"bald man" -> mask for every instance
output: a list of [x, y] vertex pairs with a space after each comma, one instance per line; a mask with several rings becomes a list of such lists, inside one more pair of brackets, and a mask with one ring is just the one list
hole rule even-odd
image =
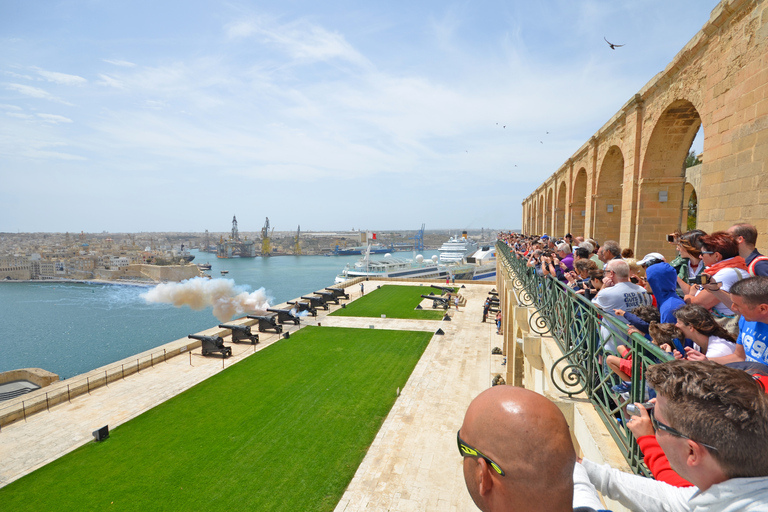
[[[550, 400], [536, 393], [522, 388], [501, 385], [486, 390], [473, 400], [467, 411], [461, 429], [457, 434], [460, 452], [464, 458], [463, 471], [468, 490], [477, 507], [484, 512], [524, 511], [569, 512], [575, 510], [598, 510], [602, 508], [592, 485], [587, 482], [586, 471], [578, 464], [567, 423], [562, 413]], [[578, 482], [578, 500], [574, 499], [574, 475]], [[574, 509], [574, 500], [584, 505]]]

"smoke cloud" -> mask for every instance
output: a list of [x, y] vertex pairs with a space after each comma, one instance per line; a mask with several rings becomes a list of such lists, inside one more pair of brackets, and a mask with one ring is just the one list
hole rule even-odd
[[198, 277], [178, 283], [162, 283], [141, 295], [149, 303], [167, 303], [178, 307], [186, 305], [193, 309], [198, 310], [208, 307], [212, 307], [214, 316], [221, 322], [228, 321], [236, 314], [252, 313], [265, 310], [270, 307], [264, 287], [250, 293], [238, 286], [230, 279], [209, 279]]

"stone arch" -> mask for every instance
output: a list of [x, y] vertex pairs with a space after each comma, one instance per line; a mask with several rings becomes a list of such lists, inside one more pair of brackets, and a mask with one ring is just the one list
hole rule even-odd
[[595, 201], [593, 212], [593, 225], [592, 236], [601, 243], [606, 240], [619, 240], [621, 235], [621, 217], [623, 193], [624, 158], [620, 148], [614, 145], [608, 149], [603, 159], [598, 176]]
[[555, 219], [555, 225], [553, 231], [559, 235], [562, 234], [564, 235], [566, 231], [565, 218], [565, 214], [567, 198], [567, 188], [565, 182], [561, 182], [558, 191], [556, 198]]
[[547, 196], [545, 208], [546, 208], [545, 215], [545, 230], [550, 236], [554, 236], [553, 225], [552, 226], [553, 216], [553, 189], [549, 188], [547, 191]]
[[636, 233], [635, 253], [640, 255], [655, 251], [662, 252], [670, 261], [675, 256], [673, 247], [663, 242], [665, 235], [674, 232], [682, 223], [685, 180], [685, 160], [694, 138], [701, 124], [701, 118], [695, 106], [689, 100], [676, 100], [665, 109], [654, 126], [643, 155], [641, 167]]
[[537, 220], [537, 234], [541, 235], [541, 234], [545, 233], [545, 214], [544, 210], [545, 206], [545, 197], [543, 191], [539, 197], [539, 204]]
[[587, 173], [586, 169], [582, 167], [577, 172], [573, 183], [571, 197], [571, 215], [570, 228], [574, 237], [579, 236], [585, 236], [587, 232], [586, 215], [587, 181]]

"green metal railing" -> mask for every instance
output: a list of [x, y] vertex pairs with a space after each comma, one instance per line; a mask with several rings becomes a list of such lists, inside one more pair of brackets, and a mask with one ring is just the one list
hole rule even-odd
[[[649, 395], [644, 376], [646, 367], [672, 357], [638, 334], [627, 336], [627, 326], [612, 314], [607, 314], [563, 283], [550, 276], [541, 275], [523, 259], [514, 254], [504, 242], [497, 242], [497, 258], [508, 274], [520, 305], [537, 309], [529, 319], [529, 328], [536, 334], [553, 338], [564, 355], [555, 361], [550, 370], [551, 381], [559, 390], [570, 397], [582, 393], [587, 395], [634, 473], [650, 476], [650, 472], [643, 463], [641, 453], [633, 435], [625, 426], [627, 419], [626, 404], [648, 400]], [[610, 346], [623, 343], [632, 350], [632, 385], [628, 396], [622, 396], [610, 389], [621, 382], [605, 363], [605, 356], [612, 354]]]

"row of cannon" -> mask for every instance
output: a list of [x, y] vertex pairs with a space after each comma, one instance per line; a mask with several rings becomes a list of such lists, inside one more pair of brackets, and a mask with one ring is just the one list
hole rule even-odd
[[[266, 315], [247, 315], [247, 318], [258, 320], [257, 324], [259, 333], [271, 330], [279, 334], [283, 332], [283, 323], [291, 322], [295, 325], [300, 325], [300, 313], [307, 312], [313, 316], [317, 316], [317, 308], [329, 309], [329, 302], [339, 306], [339, 299], [344, 298], [348, 300], [350, 296], [341, 288], [325, 288], [325, 290], [316, 292], [311, 296], [302, 296], [303, 301], [288, 301], [292, 308], [286, 309], [268, 308]], [[187, 338], [201, 341], [202, 356], [220, 352], [224, 358], [232, 355], [232, 348], [225, 346], [222, 336], [211, 336], [191, 334]], [[232, 342], [237, 343], [248, 341], [252, 344], [259, 343], [259, 335], [252, 332], [251, 326], [228, 324], [219, 324], [219, 328], [230, 329], [232, 337]]]

